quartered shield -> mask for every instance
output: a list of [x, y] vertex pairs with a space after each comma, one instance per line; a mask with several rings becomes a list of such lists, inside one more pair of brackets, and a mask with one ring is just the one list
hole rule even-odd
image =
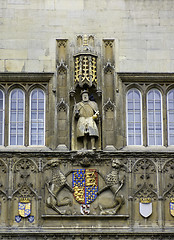
[[74, 172], [73, 173], [72, 178], [73, 176], [72, 183], [74, 191], [74, 197], [78, 203], [79, 202], [81, 204], [89, 204], [95, 200], [97, 196], [98, 188], [98, 174], [95, 169], [76, 169], [72, 171]]
[[23, 217], [28, 217], [31, 213], [31, 202], [29, 201], [20, 201], [18, 204], [18, 211], [20, 216]]
[[169, 206], [170, 210], [170, 213], [173, 217], [174, 215], [174, 198], [171, 198]]
[[139, 210], [141, 215], [146, 218], [150, 216], [152, 213], [152, 203], [151, 198], [141, 198], [140, 201], [139, 206]]

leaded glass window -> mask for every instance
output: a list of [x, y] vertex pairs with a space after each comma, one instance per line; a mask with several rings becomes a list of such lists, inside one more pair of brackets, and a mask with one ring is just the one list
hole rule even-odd
[[148, 141], [148, 145], [162, 145], [163, 143], [163, 141], [162, 136], [163, 138], [162, 129], [162, 99], [160, 91], [156, 89], [152, 89], [148, 92], [147, 97], [147, 129]]
[[24, 108], [25, 100], [25, 96], [24, 92], [20, 89], [13, 89], [10, 95], [10, 115], [9, 134], [9, 144], [12, 145], [24, 145], [24, 112], [25, 112]]
[[4, 145], [4, 108], [5, 104], [4, 99], [4, 94], [0, 89], [0, 145]]
[[130, 145], [142, 145], [142, 120], [141, 113], [142, 115], [141, 104], [141, 93], [136, 89], [130, 89], [127, 94], [127, 144]]
[[174, 145], [174, 89], [173, 89], [169, 91], [167, 95], [167, 115], [168, 131], [168, 145]]
[[31, 92], [30, 99], [30, 145], [45, 145], [45, 95], [42, 89], [35, 89]]

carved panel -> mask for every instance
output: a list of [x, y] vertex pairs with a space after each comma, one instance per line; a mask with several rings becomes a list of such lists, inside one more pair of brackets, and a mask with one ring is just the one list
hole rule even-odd
[[170, 198], [174, 197], [174, 159], [171, 159], [167, 161], [164, 166], [162, 170], [163, 176], [163, 194], [165, 197], [166, 198]]
[[104, 117], [103, 121], [104, 131], [104, 139], [105, 145], [103, 146], [111, 145], [115, 146], [115, 126], [114, 122], [115, 112], [115, 106], [113, 102], [112, 102], [110, 98], [109, 98], [107, 102], [105, 103], [103, 107], [104, 109]]
[[29, 159], [25, 158], [27, 159], [21, 158], [23, 159], [17, 160], [13, 167], [13, 195], [21, 196], [22, 197], [28, 196], [28, 194], [35, 193], [37, 192], [38, 182], [37, 174], [38, 172], [38, 168], [36, 164], [33, 160]]
[[154, 163], [149, 159], [138, 159], [135, 164], [133, 168], [133, 173], [134, 191], [135, 195], [136, 195], [141, 192], [143, 194], [147, 195], [157, 191], [157, 181], [156, 168]]

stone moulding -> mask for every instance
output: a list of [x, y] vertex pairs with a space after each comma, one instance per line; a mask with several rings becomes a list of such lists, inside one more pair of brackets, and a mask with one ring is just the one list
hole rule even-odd
[[54, 73], [53, 72], [50, 72], [46, 73], [0, 73], [0, 81], [3, 82], [11, 82], [9, 81], [16, 82], [28, 82], [26, 81], [35, 82], [47, 82], [53, 77]]
[[88, 219], [100, 219], [98, 220], [104, 219], [104, 220], [108, 219], [112, 218], [110, 219], [115, 219], [120, 220], [118, 219], [123, 219], [125, 220], [129, 218], [129, 215], [57, 215], [45, 214], [47, 215], [42, 215], [42, 218], [45, 219], [56, 218], [69, 219], [73, 218], [72, 219], [80, 218], [81, 222], [84, 218], [85, 220]]
[[121, 72], [117, 73], [118, 77], [123, 81], [121, 82], [132, 82], [130, 83], [139, 82], [155, 82], [159, 83], [160, 82], [164, 83], [171, 82], [173, 83], [174, 79], [174, 73], [143, 73], [128, 73]]
[[45, 230], [44, 232], [34, 232], [29, 229], [24, 229], [26, 230], [25, 232], [9, 233], [4, 232], [0, 233], [1, 240], [2, 239], [19, 239], [19, 237], [22, 237], [22, 239], [27, 239], [31, 238], [40, 240], [41, 239], [79, 239], [79, 237], [87, 237], [91, 239], [98, 237], [97, 239], [142, 239], [146, 240], [155, 239], [163, 239], [167, 240], [171, 239], [172, 240], [174, 237], [174, 233], [170, 233], [158, 232], [159, 233], [143, 232], [135, 233], [129, 232], [123, 233], [115, 230], [109, 233], [106, 229], [102, 229], [102, 233], [101, 234], [101, 230], [94, 233], [92, 233], [88, 231], [87, 230], [82, 233], [71, 232], [65, 233], [63, 231], [57, 232], [53, 232], [51, 233]]

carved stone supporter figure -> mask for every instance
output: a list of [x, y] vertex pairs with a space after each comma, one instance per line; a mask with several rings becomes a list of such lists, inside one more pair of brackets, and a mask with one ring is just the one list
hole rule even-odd
[[102, 177], [106, 184], [99, 192], [98, 190], [98, 195], [107, 190], [110, 190], [112, 193], [114, 197], [114, 204], [107, 207], [103, 207], [102, 205], [99, 205], [100, 211], [100, 215], [115, 215], [124, 203], [124, 198], [122, 195], [118, 195], [118, 193], [123, 186], [125, 181], [125, 176], [120, 180], [119, 172], [120, 172], [122, 166], [124, 165], [117, 159], [113, 159], [112, 164], [112, 170], [105, 178], [99, 171], [100, 176]]
[[83, 140], [83, 145], [84, 149], [87, 149], [88, 137], [90, 137], [91, 143], [91, 147], [94, 151], [96, 149], [95, 144], [96, 137], [97, 139], [99, 135], [97, 126], [96, 121], [97, 120], [99, 115], [98, 106], [96, 102], [92, 101], [89, 100], [88, 92], [89, 91], [85, 90], [81, 92], [82, 97], [82, 101], [76, 104], [74, 110], [75, 117], [78, 121], [77, 124], [76, 134], [78, 139], [82, 138]]
[[49, 195], [46, 201], [48, 207], [51, 208], [59, 214], [63, 214], [66, 212], [61, 212], [58, 207], [64, 206], [71, 205], [71, 200], [68, 198], [67, 197], [62, 200], [63, 201], [58, 201], [58, 196], [63, 188], [67, 188], [71, 193], [73, 193], [73, 189], [72, 188], [68, 183], [66, 177], [73, 171], [70, 171], [65, 174], [62, 173], [60, 169], [60, 163], [57, 161], [52, 160], [47, 166], [48, 170], [49, 168], [53, 168], [53, 177], [51, 181], [47, 181], [46, 184], [47, 189], [49, 193]]

